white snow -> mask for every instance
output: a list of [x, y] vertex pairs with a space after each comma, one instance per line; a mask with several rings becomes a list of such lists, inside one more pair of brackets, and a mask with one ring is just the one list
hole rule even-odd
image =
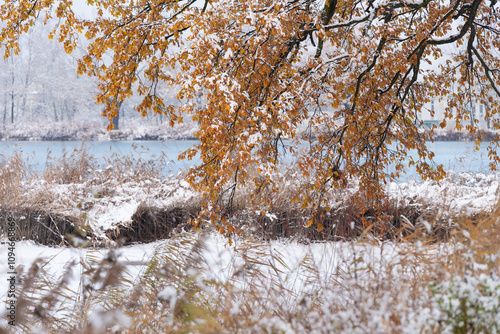
[[471, 215], [486, 210], [490, 209], [497, 203], [498, 199], [500, 180], [500, 174], [496, 173], [489, 174], [457, 173], [450, 171], [445, 179], [440, 182], [430, 181], [423, 181], [393, 182], [389, 183], [387, 188], [389, 196], [395, 200], [402, 200], [407, 204], [423, 202], [434, 203], [443, 209], [443, 214], [455, 215], [456, 214], [464, 214]]
[[5, 128], [0, 130], [0, 136], [1, 140], [28, 140], [32, 141], [49, 140], [80, 140], [93, 141], [130, 140], [155, 139], [161, 140], [193, 138], [194, 134], [198, 129], [197, 123], [188, 120], [184, 123], [175, 125], [173, 128], [167, 122], [157, 125], [150, 121], [144, 120], [127, 120], [120, 130], [107, 131], [105, 121], [100, 120], [96, 122], [83, 121], [39, 122], [21, 122], [12, 124], [8, 124]]
[[173, 309], [175, 305], [177, 298], [177, 290], [176, 288], [172, 286], [168, 286], [158, 293], [157, 297], [161, 300], [169, 303], [170, 307]]

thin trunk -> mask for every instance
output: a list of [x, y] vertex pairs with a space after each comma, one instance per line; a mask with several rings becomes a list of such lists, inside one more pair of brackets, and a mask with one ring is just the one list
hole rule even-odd
[[11, 99], [11, 124], [14, 123], [14, 118], [15, 102], [14, 100], [15, 96], [15, 92], [14, 85], [15, 81], [14, 68], [14, 61], [12, 57], [11, 64], [11, 95], [10, 93]]
[[11, 124], [15, 123], [14, 122], [14, 116], [15, 104], [14, 97], [15, 95], [13, 91], [11, 93]]
[[72, 113], [71, 109], [68, 104], [68, 100], [66, 99], [64, 99], [64, 112], [61, 112], [61, 120], [62, 122], [65, 114], [67, 120], [70, 120], [74, 118], [74, 113]]
[[56, 105], [54, 101], [52, 103], [53, 110], [55, 123], [56, 122], [60, 121], [58, 119], [58, 118]]
[[[486, 119], [487, 121], [487, 128], [490, 129], [491, 129], [491, 125], [490, 120], [491, 117], [488, 116]], [[484, 105], [484, 114], [486, 115], [488, 114], [488, 110], [489, 110], [487, 105]]]
[[27, 95], [26, 90], [23, 95], [22, 107], [21, 112], [22, 118], [26, 119], [27, 115], [26, 117], [27, 110], [26, 112], [26, 105]]
[[118, 107], [117, 114], [113, 119], [112, 122], [114, 131], [115, 130], [119, 130], [119, 126], [120, 112], [121, 106], [123, 102], [124, 101], [122, 101], [118, 103]]
[[7, 110], [7, 105], [8, 104], [4, 103], [4, 107], [3, 120], [3, 126], [4, 130], [6, 128], [6, 124]]
[[29, 53], [28, 58], [27, 68], [25, 77], [24, 88], [22, 105], [22, 109], [21, 111], [23, 115], [26, 115], [26, 108], [27, 96], [29, 92], [29, 84], [30, 80], [31, 64], [32, 60], [31, 55], [31, 48], [32, 47], [28, 48]]
[[472, 105], [471, 103], [470, 114], [470, 120], [471, 126], [473, 126], [474, 128], [475, 122], [475, 117], [476, 119], [475, 110], [475, 105]]

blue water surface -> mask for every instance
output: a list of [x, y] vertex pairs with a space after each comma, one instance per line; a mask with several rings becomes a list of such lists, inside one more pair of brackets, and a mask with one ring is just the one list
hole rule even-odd
[[47, 158], [54, 160], [63, 156], [64, 154], [69, 155], [75, 150], [83, 148], [97, 160], [101, 167], [105, 168], [107, 164], [106, 158], [110, 158], [114, 153], [121, 156], [132, 155], [143, 160], [158, 159], [164, 159], [168, 162], [165, 173], [172, 174], [187, 169], [191, 166], [200, 162], [199, 158], [196, 157], [189, 161], [177, 159], [179, 154], [196, 144], [197, 140], [178, 140], [174, 141], [123, 141], [101, 142], [61, 141], [8, 141], [0, 142], [0, 154], [6, 157], [11, 156], [15, 151], [22, 152], [23, 157], [29, 161], [29, 164], [33, 166], [35, 171], [43, 170], [47, 162]]
[[[34, 142], [20, 141], [8, 141], [0, 142], [0, 155], [9, 156], [15, 151], [22, 151], [23, 157], [29, 160], [29, 163], [35, 166], [34, 170], [39, 171], [44, 168], [49, 155], [54, 159], [62, 157], [65, 153], [69, 155], [74, 150], [83, 147], [105, 168], [106, 158], [115, 153], [122, 156], [131, 155], [145, 159], [165, 159], [169, 162], [164, 174], [173, 174], [186, 169], [201, 162], [197, 156], [192, 160], [176, 160], [179, 154], [198, 143], [196, 140], [175, 140], [173, 141], [135, 141], [92, 142], [70, 141], [38, 141]], [[429, 147], [435, 154], [434, 163], [443, 164], [445, 169], [460, 172], [489, 173], [489, 162], [486, 142], [481, 145], [480, 150], [476, 150], [473, 142], [455, 141], [428, 143]], [[418, 178], [414, 169], [408, 169], [406, 175], [400, 179]]]

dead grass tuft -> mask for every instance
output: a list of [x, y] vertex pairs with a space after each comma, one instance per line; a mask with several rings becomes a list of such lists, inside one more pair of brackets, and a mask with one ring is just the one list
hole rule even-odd
[[8, 156], [0, 153], [0, 206], [7, 207], [11, 206], [18, 202], [20, 197], [22, 194], [23, 182], [33, 179], [35, 175], [32, 166], [30, 166], [29, 161], [23, 156], [22, 151], [15, 151], [12, 155]]
[[97, 165], [97, 160], [85, 148], [85, 143], [82, 143], [82, 146], [73, 150], [69, 155], [65, 151], [61, 157], [56, 159], [52, 157], [50, 152], [48, 153], [46, 165], [43, 174], [43, 180], [49, 183], [66, 184], [77, 183], [81, 183], [88, 179], [94, 172]]
[[199, 208], [195, 207], [183, 207], [161, 208], [152, 207], [141, 205], [136, 211], [132, 217], [132, 222], [126, 226], [120, 226], [113, 230], [109, 230], [107, 234], [110, 239], [118, 242], [123, 245], [139, 242], [145, 243], [170, 238], [173, 234], [181, 232], [183, 230], [190, 230], [192, 226], [189, 223], [190, 220], [195, 218], [199, 212]]
[[50, 213], [40, 209], [29, 209], [25, 208], [24, 210], [6, 211], [8, 210], [0, 210], [0, 232], [6, 234], [8, 223], [8, 217], [12, 217], [16, 222], [16, 240], [31, 240], [41, 244], [50, 246], [73, 245], [77, 244], [88, 243], [93, 237], [92, 233], [87, 227], [83, 226], [73, 217]]

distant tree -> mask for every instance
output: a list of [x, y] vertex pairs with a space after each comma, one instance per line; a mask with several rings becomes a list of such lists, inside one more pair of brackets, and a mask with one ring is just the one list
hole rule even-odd
[[3, 107], [3, 126], [14, 123], [18, 116], [17, 111], [19, 108], [19, 98], [22, 94], [23, 90], [23, 86], [20, 79], [16, 74], [15, 68], [21, 65], [18, 59], [11, 58], [0, 64], [0, 96]]
[[[72, 52], [83, 35], [88, 41], [87, 53], [78, 61], [78, 73], [97, 77], [99, 84], [97, 101], [106, 105], [103, 115], [111, 121], [116, 115], [119, 103], [137, 91], [143, 97], [136, 110], [141, 114], [154, 113], [167, 115], [172, 125], [183, 120], [183, 115], [190, 115], [200, 123], [199, 144], [181, 155], [188, 159], [199, 153], [203, 163], [187, 175], [187, 180], [204, 194], [204, 214], [217, 223], [222, 232], [232, 232], [233, 226], [224, 223], [225, 214], [231, 210], [235, 193], [241, 186], [254, 187], [256, 194], [264, 188], [276, 188], [273, 175], [278, 169], [280, 152], [295, 152], [300, 143], [285, 142], [284, 137], [309, 143], [308, 150], [296, 159], [301, 174], [312, 179], [295, 198], [305, 206], [324, 207], [324, 195], [333, 189], [342, 189], [350, 178], [359, 180], [359, 191], [355, 199], [362, 201], [368, 208], [377, 207], [384, 195], [384, 184], [388, 177], [398, 177], [409, 164], [423, 177], [438, 180], [445, 175], [443, 166], [432, 164], [433, 153], [427, 147], [431, 134], [421, 132], [418, 115], [431, 99], [448, 99], [441, 127], [451, 122], [456, 129], [477, 133], [476, 122], [470, 123], [466, 107], [472, 103], [489, 105], [485, 116], [494, 130], [499, 128], [498, 120], [491, 117], [500, 111], [497, 98], [491, 97], [492, 90], [499, 97], [500, 59], [500, 8], [496, 1], [478, 0], [262, 0], [231, 1], [225, 0], [144, 0], [86, 1], [98, 14], [92, 19], [79, 19], [70, 0], [39, 1], [35, 0], [5, 1], [0, 10], [0, 16], [4, 22], [0, 35], [0, 41], [5, 47], [5, 55], [18, 52], [18, 38], [39, 20], [57, 17], [59, 23], [50, 36], [63, 43], [67, 52]], [[178, 108], [166, 104], [158, 92], [161, 85], [180, 86], [178, 97], [189, 101]], [[495, 149], [500, 139], [498, 135], [489, 148], [492, 169], [499, 160]], [[205, 104], [201, 108], [195, 104], [199, 91], [204, 91]], [[309, 130], [303, 135], [298, 132], [298, 127], [305, 123]], [[417, 150], [418, 159], [406, 156], [410, 150]], [[386, 166], [395, 165], [395, 171], [387, 175]], [[140, 64], [146, 64], [145, 72], [139, 73]], [[257, 165], [257, 173], [249, 173]]]
[[12, 60], [9, 73], [10, 75], [10, 90], [11, 110], [11, 115], [10, 119], [11, 119], [10, 123], [14, 123], [15, 111], [15, 101], [16, 91], [15, 86], [16, 80], [14, 73], [14, 60]]
[[[79, 49], [71, 55], [67, 54], [61, 44], [56, 41], [49, 41], [46, 36], [51, 32], [50, 27], [41, 25], [33, 28], [19, 38], [19, 43], [21, 50], [18, 54], [0, 62], [0, 103], [9, 114], [8, 123], [12, 123], [12, 115], [14, 110], [14, 122], [28, 122], [48, 120], [60, 121], [86, 118], [89, 121], [89, 111], [103, 109], [96, 105], [94, 98], [97, 87], [94, 78], [78, 76], [76, 72], [77, 68], [76, 57], [83, 52]], [[96, 113], [95, 118], [100, 114]]]

